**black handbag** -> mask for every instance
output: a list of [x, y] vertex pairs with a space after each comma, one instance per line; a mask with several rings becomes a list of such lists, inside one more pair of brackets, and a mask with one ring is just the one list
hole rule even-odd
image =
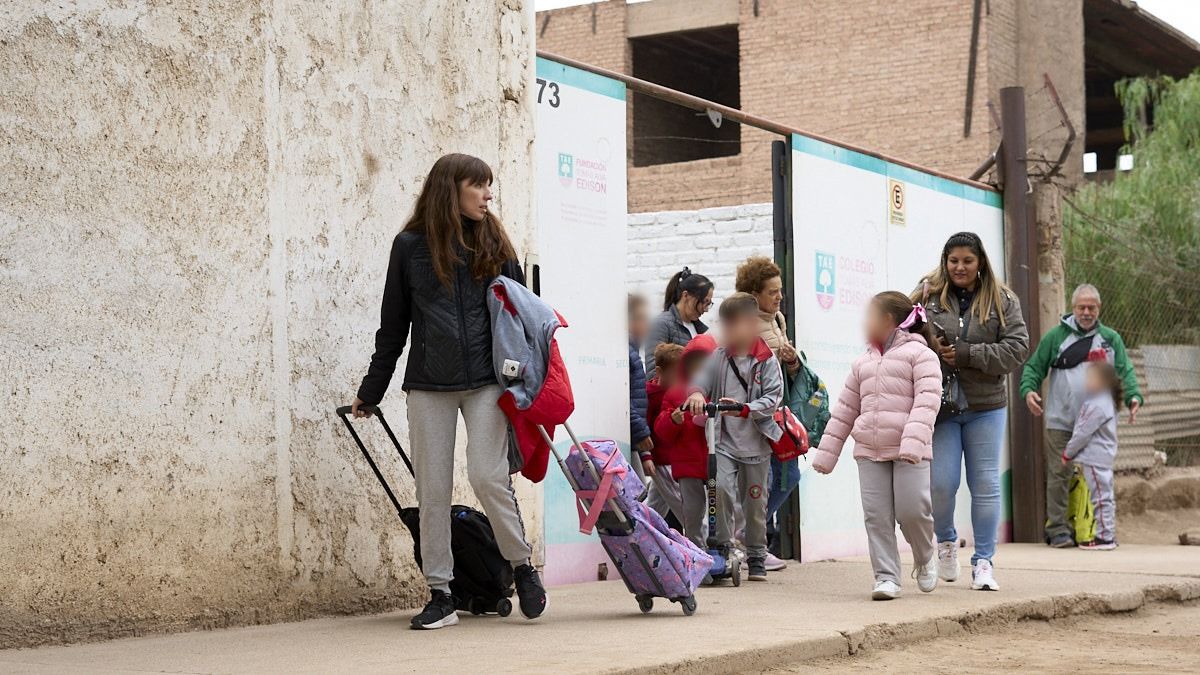
[[968, 401], [959, 378], [957, 369], [944, 374], [942, 386], [941, 408], [940, 412], [944, 414], [958, 414], [964, 412], [968, 409]]

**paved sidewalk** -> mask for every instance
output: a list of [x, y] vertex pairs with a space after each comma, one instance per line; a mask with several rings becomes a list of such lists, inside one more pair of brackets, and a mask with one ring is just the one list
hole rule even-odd
[[1200, 598], [1200, 547], [1124, 546], [1113, 552], [1055, 550], [1033, 545], [1004, 545], [996, 557], [1001, 593], [969, 591], [969, 570], [954, 584], [942, 584], [933, 594], [919, 594], [913, 582], [906, 583], [900, 601], [870, 602], [871, 573], [865, 560], [808, 563], [770, 576], [769, 582], [700, 589], [697, 615], [685, 618], [677, 605], [659, 599], [652, 614], [643, 616], [620, 582], [595, 583], [551, 589], [550, 613], [536, 622], [512, 618], [463, 616], [459, 627], [424, 633], [408, 630], [408, 612], [123, 640], [76, 646], [0, 651], [0, 671], [16, 673], [116, 673], [481, 672], [492, 674], [515, 672], [741, 672], [855, 651], [864, 646], [876, 648], [957, 632], [973, 622], [1055, 617], [1074, 613], [1132, 610], [1147, 602]]

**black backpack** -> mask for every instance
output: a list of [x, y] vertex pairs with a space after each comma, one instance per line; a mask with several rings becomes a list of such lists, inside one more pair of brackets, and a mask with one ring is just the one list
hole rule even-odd
[[[494, 611], [506, 616], [510, 611], [513, 582], [513, 568], [500, 552], [489, 520], [484, 513], [463, 505], [452, 505], [451, 510], [451, 545], [454, 563], [454, 577], [449, 586], [459, 608], [477, 614]], [[423, 565], [420, 544], [420, 514], [417, 506], [400, 509], [400, 518], [412, 535], [414, 543], [414, 555], [418, 565]], [[500, 611], [500, 605], [508, 606], [508, 611]]]
[[[514, 576], [511, 564], [500, 552], [489, 520], [482, 512], [463, 505], [453, 505], [450, 510], [451, 526], [451, 546], [454, 563], [454, 575], [450, 587], [457, 609], [479, 614], [494, 612], [506, 617], [511, 613]], [[350, 406], [342, 406], [337, 411], [412, 537], [416, 562], [422, 566], [420, 539], [420, 513], [417, 507], [401, 507], [394, 493], [349, 420]], [[374, 406], [362, 406], [378, 418], [412, 476], [411, 462], [379, 409]]]

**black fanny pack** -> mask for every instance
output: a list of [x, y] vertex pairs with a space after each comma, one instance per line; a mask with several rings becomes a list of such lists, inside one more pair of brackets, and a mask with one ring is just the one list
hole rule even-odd
[[1093, 340], [1089, 337], [1076, 341], [1063, 350], [1051, 364], [1051, 368], [1058, 369], [1070, 369], [1074, 368], [1087, 360], [1088, 356], [1092, 349]]

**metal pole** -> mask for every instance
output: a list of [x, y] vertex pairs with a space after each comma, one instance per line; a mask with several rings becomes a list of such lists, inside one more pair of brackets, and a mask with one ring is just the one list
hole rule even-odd
[[622, 82], [632, 91], [701, 112], [710, 110], [720, 113], [724, 119], [778, 134], [786, 137], [795, 134], [833, 145], [956, 182], [992, 191], [992, 186], [934, 169], [918, 165], [910, 161], [815, 133], [786, 125], [727, 106], [628, 75], [542, 50], [536, 50], [536, 56]]
[[[794, 248], [792, 224], [790, 142], [790, 137], [787, 141], [772, 141], [773, 232], [774, 240], [774, 259], [783, 272], [783, 289], [794, 289]], [[800, 516], [798, 490], [793, 492], [777, 513], [779, 553], [780, 558], [800, 559]], [[794, 292], [785, 292], [782, 310], [786, 318], [789, 340], [795, 341], [796, 314]], [[784, 477], [774, 476], [772, 482], [783, 481]]]
[[[1031, 185], [1028, 177], [1026, 158], [1027, 143], [1024, 87], [1008, 87], [1001, 89], [1003, 201], [1008, 245], [1008, 282], [1020, 301], [1032, 342], [1039, 336], [1039, 321], [1036, 220], [1032, 214]], [[1018, 542], [1040, 542], [1043, 536], [1045, 514], [1043, 472], [1043, 454], [1040, 436], [1041, 422], [1030, 414], [1019, 394], [1019, 377], [1010, 378], [1011, 400], [1010, 412], [1011, 492], [1013, 539]]]

